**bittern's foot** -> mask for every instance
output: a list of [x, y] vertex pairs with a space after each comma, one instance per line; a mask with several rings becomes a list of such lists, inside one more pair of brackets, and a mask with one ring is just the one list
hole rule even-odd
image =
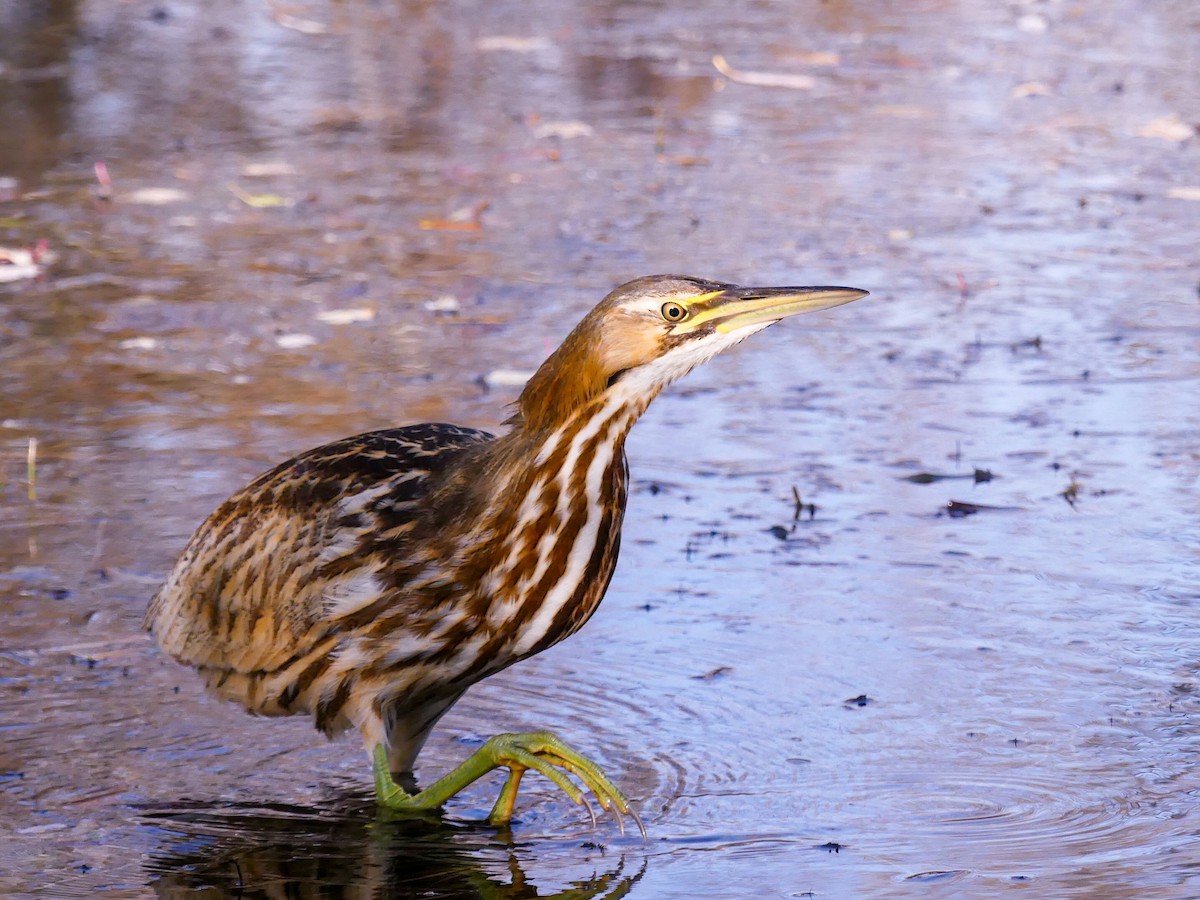
[[491, 825], [504, 826], [511, 821], [520, 782], [525, 770], [534, 769], [552, 780], [576, 803], [585, 807], [594, 822], [595, 816], [582, 791], [564, 772], [573, 774], [592, 792], [603, 809], [613, 811], [624, 834], [623, 814], [631, 815], [645, 839], [646, 833], [641, 821], [623, 794], [594, 762], [573, 750], [554, 734], [546, 732], [500, 734], [490, 739], [460, 766], [416, 795], [406, 794], [393, 780], [388, 767], [386, 752], [382, 746], [377, 746], [374, 753], [374, 770], [377, 800], [383, 805], [393, 809], [417, 811], [435, 809], [474, 781], [496, 768], [508, 768], [510, 773], [489, 816]]

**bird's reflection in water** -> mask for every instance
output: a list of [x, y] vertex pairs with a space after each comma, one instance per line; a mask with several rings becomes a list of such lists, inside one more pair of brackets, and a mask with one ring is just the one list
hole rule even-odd
[[644, 875], [645, 861], [638, 872], [627, 875], [624, 856], [605, 856], [595, 843], [572, 845], [571, 869], [593, 858], [595, 872], [553, 893], [541, 893], [528, 879], [522, 865], [522, 847], [505, 831], [446, 822], [434, 815], [402, 819], [377, 814], [373, 803], [321, 810], [283, 805], [219, 804], [184, 802], [141, 809], [141, 820], [161, 834], [158, 848], [146, 860], [148, 880], [159, 897], [208, 897], [487, 898], [493, 900], [516, 898], [623, 898]]

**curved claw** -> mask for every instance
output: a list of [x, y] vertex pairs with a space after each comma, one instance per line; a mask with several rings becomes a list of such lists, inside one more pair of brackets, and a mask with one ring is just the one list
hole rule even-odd
[[[596, 797], [604, 811], [612, 811], [616, 820], [621, 834], [625, 834], [624, 822], [621, 816], [626, 813], [633, 819], [644, 841], [648, 836], [643, 822], [635, 809], [624, 796], [594, 764], [592, 771], [586, 772], [571, 763], [565, 761], [557, 763], [584, 782]], [[593, 817], [593, 827], [595, 822]]]
[[587, 800], [586, 796], [582, 796], [579, 803], [584, 806], [589, 816], [591, 825], [593, 829], [597, 826], [597, 819], [593, 807]]
[[[594, 828], [596, 820], [594, 812], [581, 791], [559, 769], [576, 776], [596, 798], [602, 809], [612, 812], [623, 835], [625, 831], [622, 813], [633, 813], [629, 802], [595, 762], [581, 755], [556, 736], [547, 732], [498, 735], [487, 742], [484, 748], [491, 747], [495, 766], [530, 768], [537, 770], [557, 784], [577, 803], [586, 806]], [[492, 819], [492, 824], [506, 824], [507, 818], [502, 817]], [[646, 835], [641, 821], [633, 814], [641, 833]], [[507, 811], [511, 816], [511, 804]]]
[[648, 841], [648, 835], [642, 820], [635, 809], [631, 805], [627, 811], [634, 821], [637, 826], [643, 841], [644, 842]]

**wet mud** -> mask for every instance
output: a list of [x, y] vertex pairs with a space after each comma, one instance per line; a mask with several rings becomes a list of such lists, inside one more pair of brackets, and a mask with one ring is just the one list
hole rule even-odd
[[[712, 897], [1026, 896], [1187, 897], [1200, 893], [1200, 631], [1200, 259], [1200, 42], [1194, 3], [673, 4], [565, 3], [193, 4], [58, 0], [0, 8], [0, 893], [13, 896]], [[742, 282], [847, 284], [871, 290], [868, 300], [775, 327], [691, 375], [655, 403], [629, 439], [632, 488], [618, 572], [600, 613], [573, 639], [476, 687], [443, 720], [418, 764], [428, 783], [497, 731], [551, 728], [603, 765], [640, 807], [649, 841], [588, 818], [544, 779], [527, 777], [511, 832], [480, 827], [500, 784], [482, 781], [427, 820], [380, 819], [358, 741], [327, 742], [304, 720], [259, 720], [205, 696], [194, 675], [161, 656], [139, 628], [146, 602], [196, 526], [228, 494], [277, 461], [340, 435], [422, 420], [497, 428], [527, 374], [613, 284], [665, 270]]]

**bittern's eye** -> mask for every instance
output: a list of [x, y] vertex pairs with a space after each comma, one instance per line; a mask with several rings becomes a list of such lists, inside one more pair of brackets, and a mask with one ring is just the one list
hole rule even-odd
[[668, 322], [675, 323], [684, 320], [688, 315], [688, 310], [682, 304], [672, 301], [668, 301], [662, 305], [660, 312], [663, 318]]

